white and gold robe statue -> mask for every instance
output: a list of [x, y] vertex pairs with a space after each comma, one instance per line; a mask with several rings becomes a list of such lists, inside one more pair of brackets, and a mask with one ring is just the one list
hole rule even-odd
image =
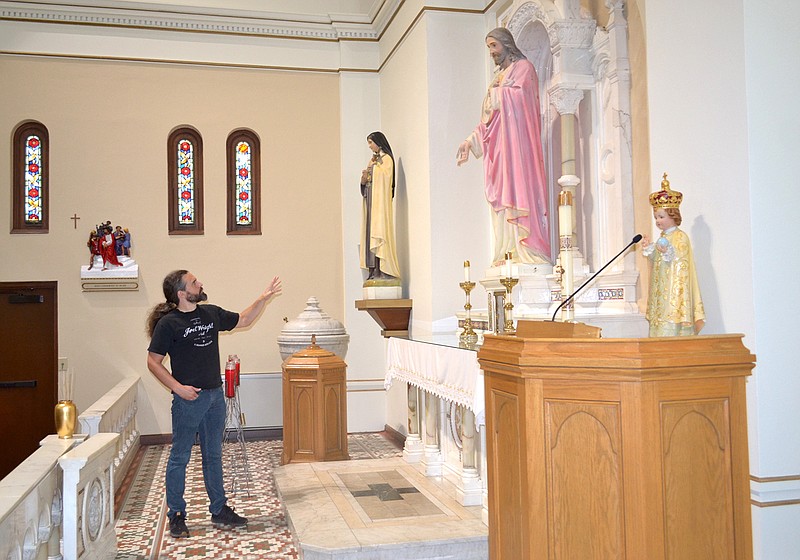
[[[652, 268], [646, 318], [650, 324], [649, 337], [696, 335], [695, 324], [699, 321], [704, 321], [705, 315], [696, 274], [691, 245], [687, 234], [675, 226], [662, 233], [657, 241], [644, 249], [644, 255], [648, 257], [652, 263]], [[658, 244], [667, 245], [667, 250], [663, 253], [655, 249]]]

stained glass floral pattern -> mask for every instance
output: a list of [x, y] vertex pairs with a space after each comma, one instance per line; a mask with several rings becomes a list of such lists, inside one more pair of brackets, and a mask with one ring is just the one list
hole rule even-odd
[[238, 225], [250, 225], [252, 221], [252, 154], [250, 145], [246, 142], [239, 142], [236, 146], [236, 217]]
[[49, 133], [45, 125], [38, 121], [28, 120], [19, 124], [13, 131], [11, 168], [12, 182], [11, 202], [12, 206], [11, 234], [49, 233]]
[[26, 224], [41, 224], [42, 216], [42, 148], [40, 137], [32, 135], [27, 137], [25, 148], [25, 159], [24, 188], [25, 192], [24, 203], [24, 219]]
[[226, 223], [228, 235], [261, 235], [261, 192], [261, 176], [260, 139], [254, 131], [246, 128], [241, 128], [232, 131], [228, 136], [226, 142], [226, 209], [227, 218]]
[[178, 203], [179, 224], [184, 225], [189, 225], [194, 224], [195, 219], [194, 158], [194, 152], [192, 142], [187, 139], [183, 139], [178, 142], [177, 161]]

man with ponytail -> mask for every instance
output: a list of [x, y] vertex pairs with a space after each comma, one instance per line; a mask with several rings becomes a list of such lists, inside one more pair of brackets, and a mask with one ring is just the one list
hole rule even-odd
[[[212, 525], [219, 527], [238, 527], [246, 525], [247, 519], [238, 515], [227, 503], [223, 485], [222, 444], [226, 415], [226, 407], [222, 386], [218, 338], [220, 332], [246, 327], [253, 323], [268, 302], [282, 291], [280, 279], [276, 276], [260, 296], [242, 312], [236, 313], [211, 304], [197, 305], [208, 299], [201, 282], [188, 270], [176, 270], [167, 275], [162, 283], [166, 301], [155, 306], [148, 316], [146, 327], [150, 341], [147, 360], [148, 368], [162, 384], [172, 392], [172, 446], [166, 470], [166, 492], [170, 532], [174, 538], [189, 537], [186, 525], [186, 503], [184, 497], [186, 471], [196, 434], [199, 435], [204, 482], [209, 497]], [[163, 363], [168, 354], [172, 372]]]

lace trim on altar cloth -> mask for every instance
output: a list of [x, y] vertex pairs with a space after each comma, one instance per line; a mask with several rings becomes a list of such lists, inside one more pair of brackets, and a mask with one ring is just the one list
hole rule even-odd
[[440, 398], [463, 406], [472, 411], [476, 419], [476, 425], [485, 424], [484, 409], [484, 380], [474, 351], [433, 345], [396, 338], [390, 338], [387, 350], [387, 366], [385, 378], [385, 387], [389, 389], [394, 379], [408, 383]]

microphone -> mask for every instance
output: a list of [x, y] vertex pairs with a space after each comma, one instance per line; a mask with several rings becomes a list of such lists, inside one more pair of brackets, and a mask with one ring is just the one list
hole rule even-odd
[[554, 322], [558, 311], [573, 299], [578, 293], [582, 289], [593, 280], [607, 267], [632, 246], [642, 240], [642, 234], [636, 234], [625, 248], [624, 248], [601, 268], [596, 272], [558, 306], [553, 315], [551, 322]]

